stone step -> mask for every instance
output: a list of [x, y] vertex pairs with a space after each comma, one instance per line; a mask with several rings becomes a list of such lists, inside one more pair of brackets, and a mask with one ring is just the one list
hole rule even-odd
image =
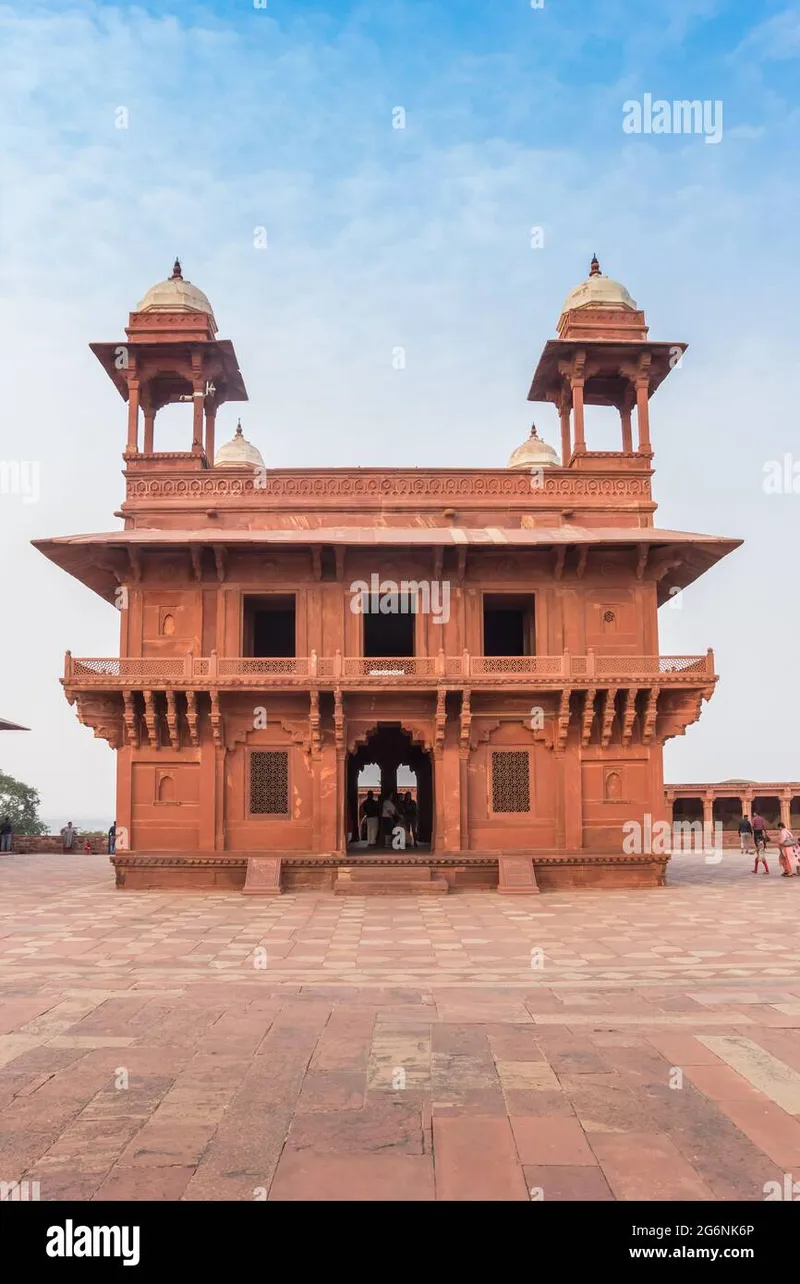
[[370, 867], [340, 867], [334, 885], [334, 893], [341, 895], [377, 895], [410, 894], [419, 895], [446, 894], [450, 887], [445, 879], [433, 873], [429, 866], [374, 866]]

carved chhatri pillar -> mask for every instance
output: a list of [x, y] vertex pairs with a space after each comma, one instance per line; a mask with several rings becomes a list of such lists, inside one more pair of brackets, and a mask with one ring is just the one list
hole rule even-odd
[[635, 388], [629, 384], [625, 392], [623, 402], [620, 409], [622, 433], [622, 449], [624, 453], [633, 453], [632, 420], [632, 410], [636, 400]]
[[205, 452], [209, 465], [213, 467], [215, 452], [215, 423], [217, 408], [216, 403], [212, 402], [207, 407], [205, 417]]
[[583, 379], [572, 381], [572, 393], [574, 428], [574, 453], [584, 453], [586, 449], [584, 418], [584, 384]]
[[569, 394], [565, 391], [559, 404], [559, 412], [561, 432], [561, 445], [562, 463], [564, 467], [568, 466], [572, 453], [570, 416], [571, 415]]
[[138, 435], [140, 396], [139, 381], [131, 377], [128, 382], [128, 423], [127, 452], [133, 454], [138, 453]]

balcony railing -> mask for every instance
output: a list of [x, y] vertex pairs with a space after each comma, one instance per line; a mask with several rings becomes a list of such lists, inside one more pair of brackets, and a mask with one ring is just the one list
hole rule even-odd
[[712, 650], [701, 656], [622, 656], [596, 655], [591, 649], [584, 655], [573, 655], [568, 651], [556, 656], [476, 656], [468, 654], [403, 657], [349, 657], [344, 655], [299, 657], [194, 657], [78, 658], [66, 653], [64, 685], [82, 688], [154, 685], [198, 687], [306, 685], [379, 685], [394, 681], [400, 684], [434, 684], [468, 681], [482, 686], [592, 684], [689, 685], [714, 678], [714, 658]]

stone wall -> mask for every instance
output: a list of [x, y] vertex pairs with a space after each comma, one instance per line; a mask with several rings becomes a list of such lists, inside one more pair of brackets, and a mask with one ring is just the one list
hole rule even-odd
[[[12, 839], [12, 851], [20, 854], [29, 853], [53, 853], [62, 851], [62, 840], [60, 834], [38, 836], [14, 835]], [[90, 839], [93, 853], [107, 853], [107, 839], [103, 837]], [[74, 850], [75, 854], [84, 854], [84, 844], [87, 839], [79, 834]]]

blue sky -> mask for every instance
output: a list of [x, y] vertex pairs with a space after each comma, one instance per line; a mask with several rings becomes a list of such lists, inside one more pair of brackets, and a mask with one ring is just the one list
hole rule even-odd
[[[64, 1], [0, 5], [0, 340], [5, 361], [0, 428], [0, 459], [41, 461], [41, 500], [0, 494], [3, 596], [13, 609], [13, 627], [3, 628], [1, 714], [35, 727], [31, 736], [3, 737], [1, 767], [41, 787], [46, 814], [105, 815], [112, 806], [113, 755], [75, 722], [56, 682], [64, 654], [114, 654], [117, 615], [29, 548], [30, 538], [111, 527], [120, 498], [125, 409], [86, 344], [122, 335], [128, 312], [180, 253], [186, 272], [213, 300], [221, 335], [234, 340], [250, 395], [243, 426], [273, 466], [502, 464], [530, 429], [529, 378], [568, 290], [584, 277], [592, 251], [645, 309], [653, 338], [688, 340], [688, 358], [653, 400], [652, 421], [660, 524], [744, 537], [747, 545], [686, 593], [680, 610], [662, 611], [662, 652], [695, 653], [714, 645], [723, 681], [700, 723], [666, 749], [668, 778], [800, 777], [795, 745], [800, 706], [793, 672], [800, 619], [795, 573], [800, 494], [764, 495], [763, 465], [800, 449], [795, 391], [798, 272], [800, 8], [778, 2], [579, 0], [407, 3], [313, 3], [119, 4]], [[629, 136], [621, 128], [624, 102], [652, 97], [722, 101], [725, 131], [718, 146], [698, 136]], [[553, 411], [536, 407], [541, 434], [558, 441]], [[604, 421], [588, 422], [590, 444], [603, 446]], [[235, 411], [220, 416], [220, 436], [233, 432]], [[406, 369], [392, 369], [391, 352], [405, 347]], [[267, 228], [268, 249], [254, 248], [255, 227]], [[531, 249], [531, 227], [545, 230], [542, 249]], [[405, 129], [391, 127], [396, 107], [405, 111]], [[115, 128], [119, 107], [127, 109], [128, 128]], [[164, 432], [184, 443], [177, 419]]]

